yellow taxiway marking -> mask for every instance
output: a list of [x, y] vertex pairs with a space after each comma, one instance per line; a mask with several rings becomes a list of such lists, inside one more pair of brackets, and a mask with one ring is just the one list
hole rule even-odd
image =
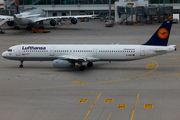
[[87, 99], [81, 99], [77, 102], [81, 103], [85, 103], [89, 100]]
[[0, 40], [0, 42], [7, 40], [16, 36], [18, 35], [15, 35], [13, 36]]
[[114, 80], [106, 81], [92, 83], [82, 84], [71, 85], [59, 86], [47, 87], [35, 88], [31, 88], [17, 89], [2, 90], [0, 90], [0, 92], [5, 91], [13, 91], [28, 90], [32, 90], [47, 89], [62, 88], [69, 87], [73, 87], [83, 85], [91, 85], [96, 84], [109, 83], [114, 82], [125, 81], [130, 80], [136, 78], [137, 79], [142, 76], [150, 73], [154, 71], [158, 68], [158, 63], [152, 60], [146, 59], [147, 60], [155, 63], [156, 64], [156, 68], [154, 68], [154, 69], [142, 74], [138, 75], [137, 75], [123, 79]]
[[71, 82], [73, 83], [84, 84], [88, 84], [85, 82], [73, 81], [75, 82]]
[[177, 75], [179, 73], [173, 73], [169, 74], [165, 74], [152, 76], [143, 77], [137, 78], [135, 79], [139, 79], [150, 78], [160, 77], [164, 76]]
[[144, 104], [144, 108], [149, 109], [153, 108], [153, 104]]
[[113, 102], [113, 99], [105, 99], [104, 101], [105, 103], [109, 103]]
[[[17, 91], [13, 92], [0, 92], [0, 94], [71, 94], [80, 95], [84, 94], [88, 95], [86, 94], [92, 94], [90, 95], [94, 94], [98, 94], [100, 92], [22, 92]], [[141, 94], [178, 94], [179, 96], [180, 92], [138, 92]], [[114, 94], [112, 95], [127, 94], [131, 95], [133, 94], [137, 94], [137, 92], [102, 92], [102, 94], [110, 94], [108, 95]], [[127, 105], [125, 104], [118, 104], [117, 108], [121, 106], [122, 107], [121, 105]], [[121, 109], [120, 107], [119, 109]]]
[[180, 57], [177, 57], [173, 58], [167, 58], [170, 60], [176, 59], [180, 59]]
[[154, 64], [148, 64], [146, 68], [147, 69], [153, 69]]
[[108, 119], [106, 120], [110, 120], [110, 119], [112, 113], [110, 113]]
[[135, 104], [133, 110], [131, 117], [131, 119], [129, 120], [133, 120], [133, 118], [136, 107], [139, 96], [139, 93], [138, 93]]
[[55, 30], [57, 31], [53, 32], [50, 34], [39, 39], [33, 42], [30, 43], [32, 44], [41, 40], [53, 34], [59, 30]]
[[179, 46], [180, 48], [180, 45]]
[[[31, 43], [32, 44], [41, 40], [57, 32], [59, 30], [57, 30], [55, 31], [50, 34], [39, 39]], [[68, 25], [63, 25], [65, 26], [61, 26], [64, 27]]]
[[122, 109], [126, 108], [127, 104], [118, 104], [117, 107], [118, 109]]
[[86, 119], [91, 111], [95, 104], [99, 98], [101, 94], [102, 93], [100, 93], [91, 107], [84, 119], [85, 120], [86, 120]]
[[180, 75], [180, 73], [179, 73], [175, 75]]

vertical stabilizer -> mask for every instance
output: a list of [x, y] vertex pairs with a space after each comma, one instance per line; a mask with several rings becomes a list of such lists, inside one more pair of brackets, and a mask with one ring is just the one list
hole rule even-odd
[[172, 21], [168, 21], [170, 20], [166, 21], [165, 21], [154, 34], [149, 40], [150, 41], [148, 41], [144, 44], [142, 45], [146, 45], [161, 46], [167, 46], [170, 33], [172, 24]]
[[18, 1], [19, 0], [15, 0], [16, 13], [16, 14], [20, 14], [19, 10]]

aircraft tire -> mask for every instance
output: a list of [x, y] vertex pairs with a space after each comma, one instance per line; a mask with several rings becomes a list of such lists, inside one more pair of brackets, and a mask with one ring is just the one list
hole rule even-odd
[[84, 71], [85, 70], [85, 66], [80, 66], [79, 69], [80, 71]]
[[19, 68], [23, 68], [23, 65], [19, 65]]

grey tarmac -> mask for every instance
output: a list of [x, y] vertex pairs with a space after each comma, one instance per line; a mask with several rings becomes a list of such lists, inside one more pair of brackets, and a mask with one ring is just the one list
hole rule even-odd
[[[177, 45], [177, 51], [168, 54], [141, 60], [125, 62], [95, 62], [93, 68], [88, 68], [84, 71], [79, 71], [78, 64], [75, 68], [61, 69], [53, 68], [53, 62], [49, 61], [45, 62], [40, 61], [36, 62], [30, 61], [24, 62], [24, 68], [19, 68], [20, 61], [11, 61], [0, 57], [0, 119], [3, 120], [119, 120], [179, 120], [180, 116], [179, 112], [180, 108], [180, 39], [180, 35], [179, 33], [180, 23], [172, 25], [171, 33], [169, 41], [169, 45]], [[143, 44], [148, 40], [161, 24], [162, 23], [144, 24], [137, 23], [133, 25], [118, 25], [117, 23], [112, 27], [105, 27], [105, 23], [97, 19], [93, 19], [88, 22], [80, 22], [75, 25], [69, 25], [68, 21], [63, 25], [54, 27], [50, 26], [45, 26], [47, 30], [52, 31], [49, 33], [31, 33], [23, 27], [19, 30], [14, 30], [5, 25], [1, 28], [7, 33], [3, 34], [0, 34], [0, 53], [8, 49], [11, 45], [18, 44], [101, 44]], [[49, 24], [47, 21], [45, 24]]]

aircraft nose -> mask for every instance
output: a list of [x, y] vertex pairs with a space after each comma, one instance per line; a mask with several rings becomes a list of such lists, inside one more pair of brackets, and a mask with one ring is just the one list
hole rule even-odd
[[2, 54], [2, 58], [3, 56], [5, 59], [6, 55], [6, 52], [3, 52]]

